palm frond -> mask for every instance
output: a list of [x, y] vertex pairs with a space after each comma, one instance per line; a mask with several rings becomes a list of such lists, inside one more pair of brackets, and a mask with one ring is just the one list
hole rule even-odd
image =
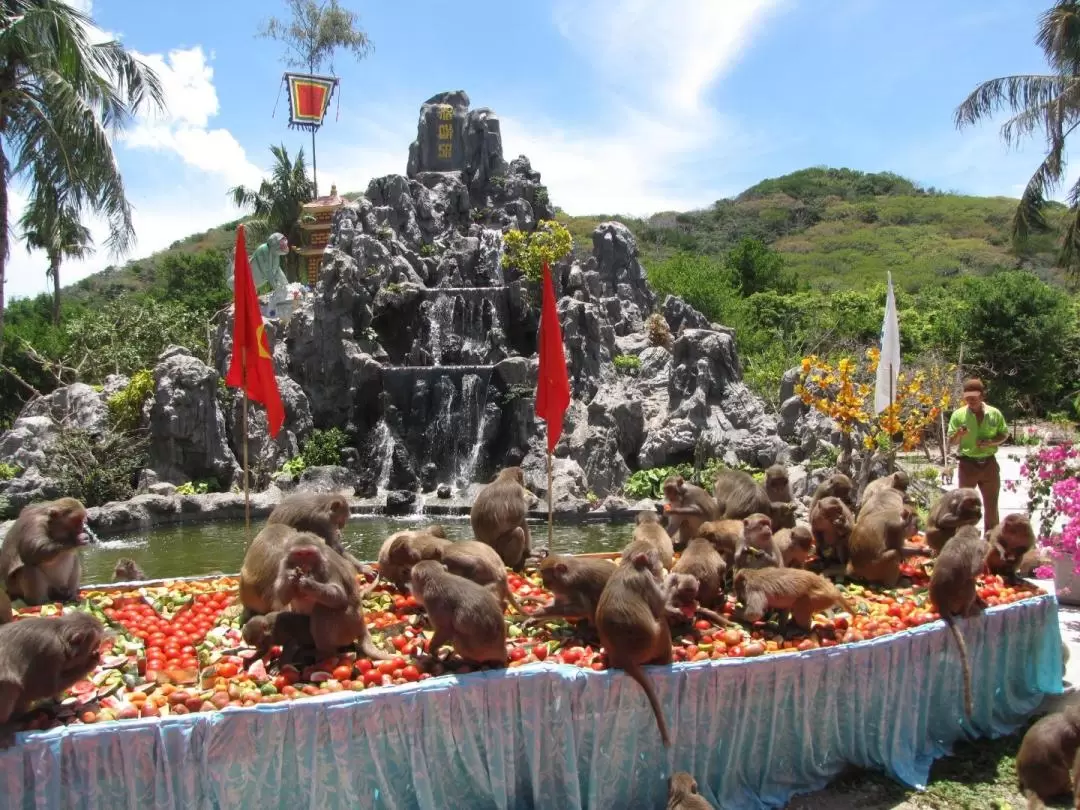
[[993, 117], [1001, 109], [1007, 108], [1016, 114], [1022, 114], [1030, 109], [1044, 107], [1052, 103], [1066, 88], [1068, 81], [1065, 77], [1051, 75], [1015, 75], [990, 80], [982, 83], [958, 106], [954, 114], [954, 122], [959, 129]]
[[1080, 66], [1080, 4], [1074, 0], [1059, 0], [1055, 5], [1039, 17], [1036, 43], [1042, 50], [1049, 64], [1062, 73], [1077, 73]]

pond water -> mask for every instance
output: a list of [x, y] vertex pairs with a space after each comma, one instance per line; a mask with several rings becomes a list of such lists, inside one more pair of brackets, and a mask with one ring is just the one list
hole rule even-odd
[[[83, 583], [111, 583], [115, 562], [122, 557], [134, 559], [151, 579], [202, 575], [217, 572], [231, 574], [239, 572], [247, 544], [244, 523], [239, 521], [164, 526], [134, 533], [103, 538], [101, 542], [85, 548], [82, 553]], [[345, 528], [343, 538], [345, 544], [360, 560], [376, 560], [381, 543], [392, 533], [405, 529], [413, 529], [437, 522], [444, 526], [449, 539], [471, 539], [471, 529], [467, 518], [427, 516], [420, 520], [362, 516], [352, 518]], [[634, 525], [606, 523], [555, 525], [552, 551], [562, 553], [618, 551], [629, 541]], [[530, 523], [534, 547], [546, 545], [547, 527], [545, 522]], [[252, 538], [265, 522], [261, 520], [252, 520]]]

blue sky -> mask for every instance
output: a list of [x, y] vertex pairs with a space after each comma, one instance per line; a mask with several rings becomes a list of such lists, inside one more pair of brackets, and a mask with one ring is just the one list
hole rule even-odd
[[[1009, 153], [991, 124], [958, 134], [951, 121], [954, 108], [980, 80], [1011, 73], [1042, 72], [1045, 66], [1033, 41], [1036, 17], [1045, 4], [1021, 0], [967, 2], [858, 0], [533, 0], [527, 3], [429, 0], [389, 3], [342, 1], [357, 13], [376, 47], [361, 63], [339, 54], [335, 68], [342, 82], [317, 141], [320, 189], [364, 190], [371, 177], [404, 172], [420, 103], [441, 90], [465, 89], [475, 107], [490, 107], [501, 117], [506, 157], [527, 154], [548, 185], [554, 202], [572, 214], [652, 212], [703, 207], [772, 176], [815, 165], [897, 172], [927, 185], [971, 194], [1017, 196], [1040, 158], [1040, 142]], [[283, 69], [281, 46], [253, 36], [260, 20], [287, 11], [278, 0], [72, 0], [160, 72], [168, 97], [167, 114], [138, 119], [116, 142], [117, 156], [134, 205], [138, 244], [128, 259], [144, 255], [239, 215], [225, 195], [237, 183], [256, 185], [269, 161], [268, 145], [279, 142], [310, 154], [310, 136], [289, 130], [284, 93], [272, 118]], [[46, 290], [45, 259], [13, 245], [7, 293], [17, 297]], [[65, 264], [61, 275], [67, 284], [119, 260], [103, 251], [85, 262]], [[15, 217], [24, 199], [15, 189]]]

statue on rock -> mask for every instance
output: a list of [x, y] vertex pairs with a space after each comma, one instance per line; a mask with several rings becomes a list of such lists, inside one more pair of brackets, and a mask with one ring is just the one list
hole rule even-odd
[[[270, 293], [269, 306], [274, 309], [289, 298], [287, 277], [281, 267], [281, 259], [289, 250], [288, 240], [283, 234], [276, 232], [270, 235], [265, 242], [259, 245], [249, 258], [252, 275], [257, 295]], [[235, 272], [235, 255], [230, 263], [229, 277], [228, 281], [231, 287]]]

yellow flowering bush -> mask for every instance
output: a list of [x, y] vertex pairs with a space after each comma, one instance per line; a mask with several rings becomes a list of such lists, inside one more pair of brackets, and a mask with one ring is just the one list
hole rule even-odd
[[936, 422], [951, 405], [954, 368], [938, 366], [928, 369], [900, 370], [893, 393], [893, 404], [880, 413], [874, 414], [874, 388], [880, 353], [877, 348], [867, 349], [862, 363], [845, 356], [834, 365], [814, 355], [803, 358], [801, 366], [802, 373], [796, 392], [803, 402], [832, 419], [852, 445], [859, 443], [867, 450], [892, 448], [895, 437], [900, 437], [901, 447], [906, 451], [915, 449], [920, 445], [924, 431]]

